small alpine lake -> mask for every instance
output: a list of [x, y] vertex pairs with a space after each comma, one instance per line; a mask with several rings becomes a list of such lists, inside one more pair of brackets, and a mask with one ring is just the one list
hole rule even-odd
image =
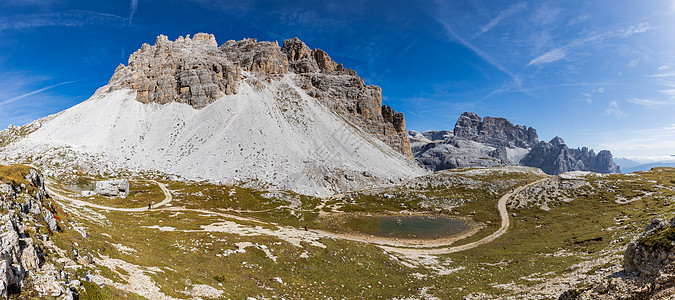
[[402, 215], [400, 216], [388, 215], [375, 216], [371, 215], [362, 215], [356, 216], [352, 215], [339, 221], [336, 225], [343, 230], [358, 234], [365, 234], [385, 238], [408, 239], [437, 239], [460, 235], [473, 229], [467, 220], [445, 216], [411, 215]]

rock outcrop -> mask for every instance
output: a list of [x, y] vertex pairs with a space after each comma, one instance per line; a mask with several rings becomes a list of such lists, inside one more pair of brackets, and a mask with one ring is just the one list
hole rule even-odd
[[181, 37], [171, 42], [164, 34], [157, 37], [155, 45], [143, 44], [141, 48], [130, 56], [127, 66], [119, 65], [104, 91], [110, 92], [118, 89], [127, 88], [137, 91], [136, 99], [143, 103], [155, 103], [164, 104], [172, 102], [187, 103], [195, 108], [200, 109], [219, 99], [223, 95], [236, 94], [238, 82], [247, 78], [246, 73], [257, 73], [270, 80], [285, 74], [296, 74], [296, 81], [309, 95], [318, 99], [332, 110], [407, 156], [412, 156], [406, 132], [404, 115], [382, 104], [381, 88], [373, 85], [367, 85], [355, 72], [334, 61], [327, 53], [320, 49], [311, 49], [297, 38], [285, 40], [282, 47], [273, 42], [258, 42], [255, 38], [236, 41], [230, 40], [219, 47], [213, 35], [198, 32], [194, 37]]
[[382, 104], [381, 88], [373, 85], [366, 85], [362, 78], [357, 76], [355, 71], [343, 67], [343, 65], [335, 62], [321, 49], [310, 50], [306, 45], [297, 38], [285, 40], [282, 50], [286, 55], [290, 65], [290, 70], [298, 75], [298, 84], [311, 96], [317, 98], [338, 114], [372, 134], [408, 157], [412, 157], [403, 113], [396, 112], [390, 107]]
[[[23, 178], [4, 178], [0, 175], [0, 181], [7, 182], [0, 185], [0, 205], [2, 209], [0, 216], [0, 297], [7, 298], [17, 293], [30, 298], [43, 298], [53, 296], [66, 296], [62, 299], [73, 299], [77, 294], [72, 292], [57, 278], [45, 276], [43, 268], [53, 268], [53, 264], [45, 262], [45, 255], [44, 246], [48, 239], [47, 232], [54, 233], [59, 229], [56, 220], [51, 212], [52, 208], [45, 190], [43, 176], [36, 170], [23, 167], [14, 167], [0, 166], [0, 168], [16, 168], [12, 171], [4, 174], [20, 173], [26, 171]], [[60, 291], [55, 294], [54, 289]], [[43, 229], [48, 227], [49, 231]], [[23, 290], [29, 287], [28, 291]]]
[[638, 239], [628, 244], [624, 253], [623, 264], [624, 270], [607, 278], [600, 283], [582, 290], [568, 290], [559, 297], [560, 300], [575, 299], [671, 299], [675, 292], [675, 217], [666, 222], [660, 219], [653, 219], [644, 232]]
[[95, 188], [94, 192], [101, 195], [111, 197], [116, 197], [125, 198], [129, 193], [129, 184], [128, 180], [124, 179], [118, 179], [118, 180], [96, 181]]
[[549, 142], [541, 142], [532, 148], [530, 152], [520, 161], [521, 165], [540, 168], [548, 174], [558, 174], [571, 171], [589, 171], [601, 173], [620, 173], [620, 168], [613, 163], [611, 152], [605, 150], [601, 151], [596, 155], [593, 150], [590, 150], [586, 147], [574, 149], [569, 148], [560, 137], [556, 137]]
[[487, 117], [483, 118], [472, 112], [463, 112], [455, 124], [453, 132], [455, 136], [485, 144], [493, 147], [526, 148], [530, 148], [538, 143], [538, 136], [535, 128], [519, 125], [515, 125], [503, 118], [497, 118]]
[[[218, 48], [214, 35], [202, 34], [196, 34], [193, 39], [181, 37], [173, 42], [163, 35], [158, 36], [154, 45], [145, 44], [130, 56], [127, 66], [119, 65], [109, 83], [110, 89], [130, 88], [137, 91], [137, 100], [144, 103], [152, 102], [162, 104], [173, 102], [186, 103], [198, 109], [203, 107], [220, 98], [221, 94], [233, 94], [236, 90], [236, 82], [241, 80], [241, 69], [252, 69], [253, 62], [250, 57], [242, 58], [242, 62], [248, 62], [247, 66], [237, 66]], [[268, 49], [271, 45], [260, 43], [259, 52], [250, 53], [261, 60], [266, 55], [264, 49]], [[239, 46], [246, 49], [246, 45], [255, 41], [243, 40]], [[230, 44], [222, 46], [228, 49], [239, 48], [234, 45]]]

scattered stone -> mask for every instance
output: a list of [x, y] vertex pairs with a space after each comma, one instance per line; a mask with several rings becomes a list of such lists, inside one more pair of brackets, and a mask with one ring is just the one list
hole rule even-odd
[[644, 233], [628, 245], [624, 253], [623, 262], [624, 271], [609, 276], [605, 282], [601, 282], [595, 287], [580, 291], [576, 290], [568, 290], [558, 298], [563, 300], [572, 299], [670, 299], [675, 293], [675, 248], [675, 241], [669, 240], [670, 246], [662, 244], [647, 246], [644, 242], [665, 230], [675, 230], [675, 217], [667, 222], [660, 219], [653, 219], [647, 227]]
[[53, 215], [50, 211], [45, 209], [44, 211], [43, 209], [43, 218], [44, 220], [47, 224], [49, 228], [52, 232], [56, 232], [58, 230], [58, 226], [56, 221]]

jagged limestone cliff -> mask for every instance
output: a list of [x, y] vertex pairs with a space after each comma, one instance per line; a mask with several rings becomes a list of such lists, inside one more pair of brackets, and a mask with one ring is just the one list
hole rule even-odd
[[128, 66], [119, 65], [110, 81], [108, 91], [129, 88], [137, 91], [137, 100], [143, 103], [153, 103], [165, 104], [173, 102], [186, 103], [199, 110], [225, 95], [236, 94], [237, 84], [243, 80], [242, 72], [253, 72], [266, 76], [268, 81], [288, 73], [297, 73], [296, 81], [309, 95], [318, 99], [339, 115], [373, 135], [408, 157], [412, 156], [406, 131], [404, 115], [382, 104], [381, 88], [373, 85], [367, 85], [355, 72], [334, 61], [321, 49], [312, 50], [297, 38], [285, 40], [282, 48], [275, 42], [258, 42], [255, 38], [236, 41], [231, 40], [219, 46], [212, 34], [199, 33], [192, 37], [181, 37], [171, 42], [166, 36], [160, 35], [154, 45], [145, 44], [129, 58]]
[[549, 174], [558, 174], [571, 171], [589, 171], [603, 173], [619, 173], [620, 169], [613, 161], [611, 152], [605, 150], [601, 151], [596, 155], [594, 151], [585, 147], [574, 149], [567, 147], [562, 139], [557, 137], [549, 142], [540, 142], [535, 128], [518, 125], [514, 125], [505, 118], [481, 117], [472, 112], [464, 112], [459, 117], [452, 132], [446, 131], [429, 131], [422, 133], [409, 130], [409, 138], [412, 143], [412, 151], [417, 162], [433, 171], [463, 167], [490, 167], [510, 165], [519, 165], [539, 168]]

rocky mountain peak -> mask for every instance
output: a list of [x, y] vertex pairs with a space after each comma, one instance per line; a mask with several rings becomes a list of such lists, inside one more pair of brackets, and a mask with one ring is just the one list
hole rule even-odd
[[562, 138], [556, 136], [549, 142], [541, 142], [531, 149], [531, 150], [520, 162], [521, 165], [535, 167], [542, 169], [546, 174], [558, 174], [571, 171], [589, 171], [601, 173], [620, 173], [620, 168], [614, 163], [611, 152], [607, 150], [602, 150], [596, 155], [594, 151], [585, 147], [574, 149], [568, 147], [565, 143]]
[[453, 131], [455, 136], [482, 143], [495, 147], [524, 148], [530, 148], [538, 143], [538, 136], [535, 128], [518, 125], [514, 125], [505, 118], [497, 118], [487, 117], [483, 118], [472, 112], [465, 112], [461, 114], [456, 123]]
[[121, 65], [117, 68], [108, 85], [97, 92], [110, 92], [121, 89], [136, 90], [136, 100], [140, 102], [165, 104], [173, 102], [186, 103], [197, 109], [201, 109], [218, 100], [224, 95], [236, 94], [242, 80], [263, 80], [270, 82], [289, 75], [309, 95], [317, 99], [332, 110], [407, 156], [412, 156], [406, 131], [404, 114], [382, 105], [381, 89], [373, 85], [367, 85], [355, 72], [334, 61], [326, 52], [320, 49], [311, 49], [298, 38], [287, 39], [280, 48], [278, 43], [246, 39], [239, 41], [230, 40], [219, 46], [213, 34], [199, 33], [191, 37], [179, 37], [173, 42], [163, 35], [157, 37], [154, 45], [145, 44], [130, 56], [127, 66]]
[[310, 49], [306, 44], [296, 37], [285, 40], [282, 47], [282, 52], [285, 53], [289, 62], [290, 70], [295, 73], [319, 73], [339, 75], [344, 75], [357, 76], [356, 71], [344, 68], [342, 64], [337, 63], [324, 51], [320, 49]]
[[555, 146], [558, 146], [565, 145], [565, 143], [563, 139], [561, 137], [557, 136], [553, 138], [549, 143]]

